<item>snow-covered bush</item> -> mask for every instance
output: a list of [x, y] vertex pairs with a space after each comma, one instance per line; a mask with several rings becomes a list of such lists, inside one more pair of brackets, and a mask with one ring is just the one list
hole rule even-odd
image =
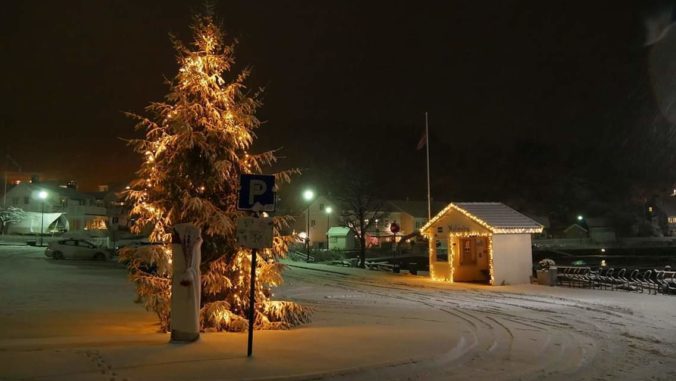
[[549, 268], [555, 266], [556, 264], [554, 260], [547, 258], [543, 259], [538, 262], [538, 269], [541, 270], [549, 270]]

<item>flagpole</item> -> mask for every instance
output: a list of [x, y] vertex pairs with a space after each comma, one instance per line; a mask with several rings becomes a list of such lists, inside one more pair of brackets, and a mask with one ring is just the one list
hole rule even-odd
[[428, 112], [425, 112], [425, 123], [426, 153], [427, 175], [427, 189], [428, 217], [428, 221], [431, 220], [431, 203], [430, 180], [430, 175], [429, 142], [428, 119]]

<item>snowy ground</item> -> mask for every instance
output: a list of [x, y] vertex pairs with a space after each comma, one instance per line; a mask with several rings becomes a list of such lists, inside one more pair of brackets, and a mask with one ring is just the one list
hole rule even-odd
[[46, 260], [37, 248], [2, 246], [0, 250], [0, 380], [251, 380], [255, 379], [334, 380], [513, 380], [672, 380], [676, 378], [676, 297], [536, 286], [500, 287], [437, 284], [425, 278], [316, 265], [291, 264], [285, 275], [287, 283], [275, 293], [277, 298], [298, 300], [315, 308], [313, 324], [290, 331], [255, 332], [254, 359], [246, 359], [246, 334], [204, 334], [198, 343], [187, 345], [167, 344], [168, 335], [157, 334], [153, 316], [134, 303], [133, 290], [121, 268], [113, 264]]

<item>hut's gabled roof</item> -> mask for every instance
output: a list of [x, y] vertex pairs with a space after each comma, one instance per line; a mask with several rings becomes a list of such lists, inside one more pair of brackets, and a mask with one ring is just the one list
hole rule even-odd
[[421, 228], [421, 233], [426, 230], [450, 211], [455, 210], [465, 215], [469, 218], [483, 226], [493, 233], [502, 234], [541, 233], [543, 226], [530, 218], [520, 213], [504, 204], [497, 202], [460, 202], [456, 203], [451, 203]]

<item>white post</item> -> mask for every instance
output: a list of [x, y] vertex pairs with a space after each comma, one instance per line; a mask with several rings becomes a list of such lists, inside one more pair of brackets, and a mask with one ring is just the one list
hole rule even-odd
[[179, 224], [174, 226], [174, 233], [172, 241], [172, 259], [173, 271], [170, 321], [171, 333], [171, 342], [191, 342], [198, 339], [200, 330], [199, 317], [201, 288], [200, 271], [202, 239], [200, 229], [191, 224]]

